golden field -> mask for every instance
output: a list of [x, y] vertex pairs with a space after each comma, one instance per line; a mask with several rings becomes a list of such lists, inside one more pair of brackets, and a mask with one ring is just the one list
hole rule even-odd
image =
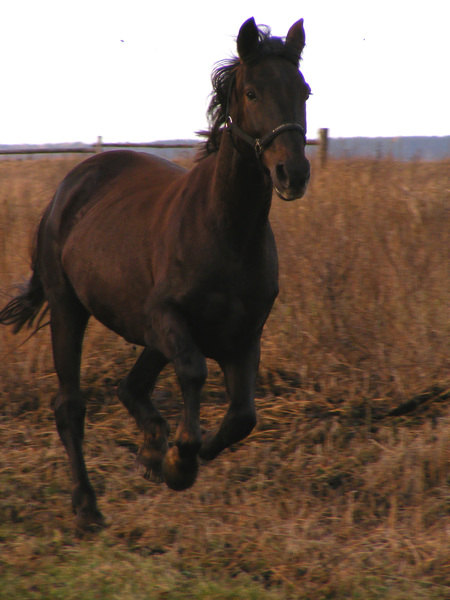
[[[109, 526], [97, 535], [76, 536], [71, 513], [68, 461], [54, 426], [50, 403], [57, 386], [52, 366], [48, 326], [27, 340], [27, 333], [15, 336], [3, 326], [0, 335], [0, 599], [154, 599], [443, 600], [450, 597], [450, 379], [449, 370], [450, 240], [449, 161], [402, 163], [385, 160], [342, 160], [314, 170], [307, 197], [290, 205], [274, 198], [271, 215], [280, 254], [280, 294], [265, 329], [257, 399], [259, 425], [249, 438], [201, 468], [198, 481], [189, 491], [175, 492], [144, 480], [133, 466], [141, 434], [115, 396], [115, 387], [140, 351], [92, 321], [85, 339], [82, 380], [88, 400], [85, 451], [91, 478]], [[30, 245], [40, 216], [60, 180], [78, 160], [56, 159], [0, 162], [0, 298], [3, 305], [14, 292], [14, 284], [29, 277]], [[222, 381], [217, 367], [212, 362], [201, 416], [208, 427], [214, 424], [225, 411]], [[181, 408], [176, 380], [170, 367], [162, 374], [155, 395], [162, 411], [170, 418], [172, 432]], [[389, 411], [409, 401], [418, 408], [402, 416], [386, 416]]]

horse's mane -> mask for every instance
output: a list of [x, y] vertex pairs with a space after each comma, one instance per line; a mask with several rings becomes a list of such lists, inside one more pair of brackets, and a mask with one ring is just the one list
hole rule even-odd
[[[207, 112], [207, 116], [210, 130], [198, 132], [202, 136], [206, 137], [199, 154], [199, 160], [218, 151], [223, 130], [227, 117], [228, 100], [235, 73], [241, 61], [238, 57], [234, 56], [217, 63], [212, 73], [211, 78], [213, 89], [209, 106]], [[283, 57], [298, 66], [298, 54], [281, 38], [271, 36], [269, 27], [261, 25], [258, 29], [259, 42], [255, 52], [249, 56], [244, 57], [246, 64], [252, 64], [266, 57], [273, 56]]]

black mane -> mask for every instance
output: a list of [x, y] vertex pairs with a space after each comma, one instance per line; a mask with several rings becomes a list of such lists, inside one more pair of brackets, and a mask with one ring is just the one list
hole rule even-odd
[[[234, 77], [241, 60], [234, 55], [232, 58], [218, 62], [213, 71], [211, 77], [213, 90], [207, 113], [209, 125], [209, 130], [198, 133], [206, 138], [199, 156], [200, 159], [218, 151], [221, 137], [227, 117], [227, 107], [229, 95]], [[273, 56], [281, 56], [298, 66], [298, 55], [295, 50], [285, 43], [284, 39], [270, 36], [270, 28], [261, 25], [258, 29], [259, 37], [259, 43], [256, 51], [245, 59], [246, 64], [252, 64], [266, 57]]]

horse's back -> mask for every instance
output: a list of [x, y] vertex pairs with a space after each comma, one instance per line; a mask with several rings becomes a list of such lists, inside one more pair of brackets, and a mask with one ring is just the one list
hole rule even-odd
[[127, 339], [142, 343], [142, 325], [145, 303], [154, 281], [153, 264], [161, 238], [161, 231], [167, 230], [162, 224], [183, 185], [186, 170], [168, 161], [152, 155], [127, 151], [116, 151], [97, 155], [79, 164], [62, 181], [44, 215], [39, 228], [35, 255], [44, 286], [46, 299], [73, 293], [87, 310], [100, 321]]
[[95, 155], [76, 166], [63, 180], [57, 190], [46, 215], [47, 224], [51, 227], [53, 237], [57, 237], [60, 244], [64, 242], [73, 227], [81, 221], [86, 213], [98, 203], [105, 203], [104, 210], [108, 210], [107, 204], [115, 199], [124, 202], [131, 201], [133, 195], [142, 195], [144, 190], [148, 198], [157, 197], [172, 183], [186, 172], [182, 167], [154, 155], [131, 151], [112, 151]]

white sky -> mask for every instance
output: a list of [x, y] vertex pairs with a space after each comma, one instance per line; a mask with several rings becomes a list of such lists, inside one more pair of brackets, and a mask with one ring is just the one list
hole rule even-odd
[[319, 127], [329, 127], [331, 136], [450, 135], [450, 104], [449, 35], [450, 1], [444, 0], [232, 0], [0, 0], [0, 45], [2, 90], [0, 96], [0, 144], [93, 141], [102, 134], [104, 141], [150, 141], [158, 139], [193, 138], [195, 131], [206, 127], [205, 113], [211, 88], [210, 76], [214, 63], [235, 53], [235, 38], [243, 21], [254, 15], [257, 24], [269, 24], [274, 35], [284, 36], [293, 22], [304, 16], [307, 42], [301, 68], [314, 93], [308, 103], [308, 131], [311, 138]]

